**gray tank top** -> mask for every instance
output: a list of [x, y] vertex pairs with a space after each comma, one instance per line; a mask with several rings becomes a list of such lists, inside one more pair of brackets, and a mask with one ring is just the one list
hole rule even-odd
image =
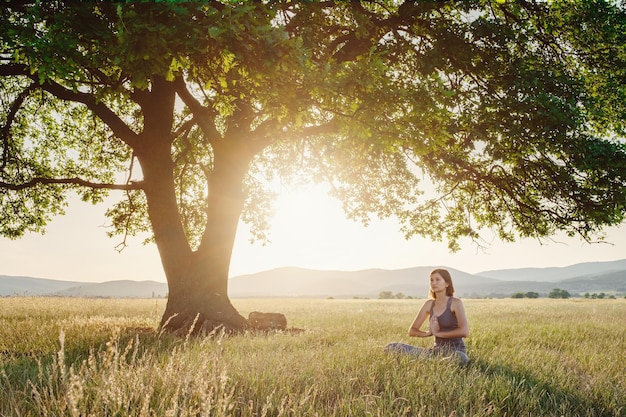
[[[446, 308], [442, 314], [437, 317], [439, 324], [441, 330], [446, 331], [452, 330], [458, 328], [458, 322], [456, 316], [450, 309], [453, 298], [449, 296], [446, 306]], [[441, 347], [453, 345], [458, 349], [465, 349], [465, 345], [462, 338], [442, 338], [435, 336], [435, 347]], [[430, 314], [432, 318], [434, 315], [434, 302], [433, 302], [430, 309]]]

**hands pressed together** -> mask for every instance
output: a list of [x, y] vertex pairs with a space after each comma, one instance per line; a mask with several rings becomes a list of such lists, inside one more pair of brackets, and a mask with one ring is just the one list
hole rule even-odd
[[429, 331], [430, 335], [436, 335], [440, 330], [439, 322], [438, 321], [437, 317], [434, 315], [430, 318], [429, 323]]

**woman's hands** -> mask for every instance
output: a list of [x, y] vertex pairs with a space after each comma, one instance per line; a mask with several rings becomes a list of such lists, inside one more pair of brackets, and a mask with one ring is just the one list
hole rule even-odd
[[[430, 309], [434, 300], [429, 300], [425, 302], [409, 329], [408, 333], [409, 337], [427, 337], [434, 336], [442, 338], [446, 338], [467, 337], [469, 333], [469, 329], [462, 300], [454, 298], [451, 305], [451, 309], [458, 321], [458, 328], [455, 329], [442, 331], [437, 318], [434, 314], [430, 318]], [[425, 331], [419, 330], [427, 319], [429, 324], [429, 329]]]
[[438, 322], [433, 328], [432, 317], [429, 321], [429, 329], [424, 331], [425, 330], [420, 330], [423, 324], [428, 318], [430, 314], [429, 312], [434, 301], [435, 300], [427, 300], [422, 306], [420, 310], [409, 329], [408, 333], [409, 337], [429, 337], [434, 335], [434, 329], [439, 332], [439, 327]]
[[434, 316], [429, 319], [429, 328], [425, 331], [418, 329], [420, 328], [411, 327], [409, 331], [409, 336], [414, 337], [426, 337], [435, 336], [440, 330], [440, 326], [437, 318], [438, 317]]
[[429, 323], [429, 328], [430, 326], [429, 333], [432, 335], [436, 335], [440, 330], [440, 325], [439, 325], [437, 317], [434, 315], [430, 318]]

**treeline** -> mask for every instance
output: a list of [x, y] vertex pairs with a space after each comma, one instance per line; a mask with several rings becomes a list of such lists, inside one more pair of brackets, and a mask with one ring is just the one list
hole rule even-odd
[[[548, 294], [548, 298], [559, 299], [568, 299], [573, 296], [566, 290], [555, 288]], [[603, 292], [598, 294], [595, 293], [591, 294], [587, 292], [583, 297], [589, 299], [589, 298], [594, 299], [616, 299], [616, 295], [608, 295]], [[539, 298], [539, 293], [535, 292], [518, 292], [512, 294], [510, 298]]]
[[[408, 299], [421, 298], [419, 297], [408, 296], [401, 292], [395, 293], [395, 294], [391, 291], [380, 291], [378, 299]], [[568, 299], [574, 296], [566, 290], [555, 288], [548, 293], [546, 297], [554, 299]], [[541, 297], [540, 293], [532, 291], [527, 292], [518, 292], [511, 294], [510, 298], [519, 299], [525, 298], [534, 299]], [[594, 293], [590, 293], [586, 292], [582, 297], [589, 299], [616, 299], [616, 295], [610, 295], [603, 292], [598, 294]], [[479, 296], [475, 294], [471, 294], [465, 298], [506, 298], [508, 295], [500, 294], [496, 295], [492, 294], [487, 296]], [[581, 296], [578, 294], [573, 295], [576, 297]]]
[[[571, 297], [571, 295], [568, 291], [556, 288], [548, 294], [548, 298], [563, 299], [567, 299]], [[512, 293], [511, 298], [538, 298], [540, 297], [539, 293], [535, 292], [528, 292], [524, 293], [522, 292]]]
[[[582, 297], [589, 299], [616, 299], [616, 296], [611, 294], [610, 295], [603, 292], [599, 293], [592, 293], [594, 294], [586, 293]], [[626, 298], [626, 295], [623, 297]]]
[[512, 294], [511, 298], [539, 298], [539, 293], [535, 292], [528, 292], [524, 293], [522, 292], [518, 292], [513, 294]]
[[411, 296], [407, 296], [401, 292], [399, 292], [395, 294], [394, 295], [392, 291], [381, 291], [379, 294], [379, 299], [411, 299], [415, 298]]

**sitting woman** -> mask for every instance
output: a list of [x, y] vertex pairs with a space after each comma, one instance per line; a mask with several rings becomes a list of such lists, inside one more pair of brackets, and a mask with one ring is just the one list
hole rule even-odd
[[[409, 329], [408, 336], [413, 337], [426, 337], [435, 336], [434, 347], [427, 349], [401, 343], [391, 343], [386, 346], [386, 351], [407, 354], [419, 357], [428, 357], [439, 356], [445, 358], [455, 358], [463, 365], [467, 364], [469, 360], [463, 338], [468, 336], [469, 328], [463, 304], [460, 299], [453, 297], [454, 289], [450, 273], [444, 269], [434, 269], [430, 275], [430, 285], [429, 298], [423, 305]], [[429, 317], [429, 329], [425, 331], [419, 329]]]

